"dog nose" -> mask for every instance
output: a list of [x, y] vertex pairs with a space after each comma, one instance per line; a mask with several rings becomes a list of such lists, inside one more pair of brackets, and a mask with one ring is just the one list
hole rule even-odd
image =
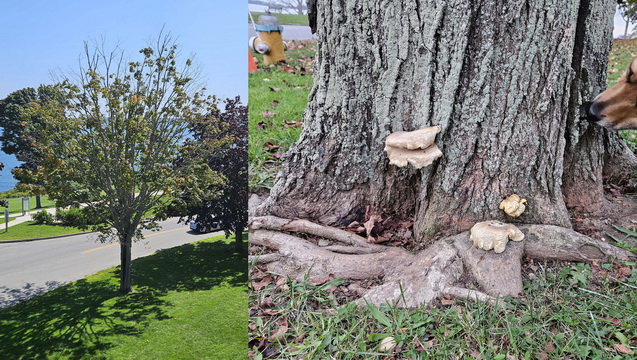
[[595, 105], [595, 102], [586, 102], [580, 106], [580, 112], [581, 118], [585, 118], [589, 121], [594, 123], [598, 122], [602, 119], [601, 118], [597, 110], [598, 106]]

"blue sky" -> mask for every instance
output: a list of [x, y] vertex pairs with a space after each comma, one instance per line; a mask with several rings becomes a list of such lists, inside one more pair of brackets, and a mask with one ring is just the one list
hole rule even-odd
[[119, 46], [133, 59], [140, 59], [138, 51], [159, 34], [162, 27], [176, 37], [184, 59], [195, 53], [195, 60], [202, 68], [202, 81], [210, 93], [222, 98], [240, 95], [243, 103], [247, 103], [247, 32], [246, 19], [247, 5], [246, 1], [190, 0], [125, 0], [90, 1], [70, 0], [55, 1], [47, 0], [3, 2], [0, 26], [0, 99], [18, 89], [54, 83], [51, 74], [70, 73], [79, 68], [78, 61], [83, 49], [83, 42], [104, 39], [108, 50]]

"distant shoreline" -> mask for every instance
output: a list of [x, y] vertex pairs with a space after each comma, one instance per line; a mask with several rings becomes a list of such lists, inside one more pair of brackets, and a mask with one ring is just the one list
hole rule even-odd
[[20, 162], [16, 159], [14, 155], [9, 155], [4, 153], [0, 151], [0, 163], [3, 163], [5, 165], [2, 171], [0, 171], [0, 192], [5, 192], [5, 191], [13, 189], [17, 183], [17, 180], [12, 177], [11, 170], [20, 165]]

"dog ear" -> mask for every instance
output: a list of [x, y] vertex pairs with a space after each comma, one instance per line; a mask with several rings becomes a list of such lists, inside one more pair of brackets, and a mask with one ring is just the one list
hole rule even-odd
[[633, 84], [637, 83], [637, 57], [635, 57], [631, 62], [627, 71], [627, 75], [626, 80], [627, 83], [633, 83]]

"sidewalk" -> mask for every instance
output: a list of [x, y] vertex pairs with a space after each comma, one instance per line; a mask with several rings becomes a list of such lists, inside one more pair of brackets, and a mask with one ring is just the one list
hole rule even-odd
[[[54, 215], [55, 215], [56, 211], [56, 208], [50, 208], [46, 209], [36, 210], [31, 210], [24, 215], [18, 214], [12, 214], [8, 215], [11, 217], [15, 217], [15, 219], [8, 222], [8, 227], [9, 227], [32, 220], [32, 214], [37, 212], [40, 211], [44, 210]], [[0, 229], [2, 229], [6, 227], [4, 220], [2, 217], [2, 221], [0, 225]]]

